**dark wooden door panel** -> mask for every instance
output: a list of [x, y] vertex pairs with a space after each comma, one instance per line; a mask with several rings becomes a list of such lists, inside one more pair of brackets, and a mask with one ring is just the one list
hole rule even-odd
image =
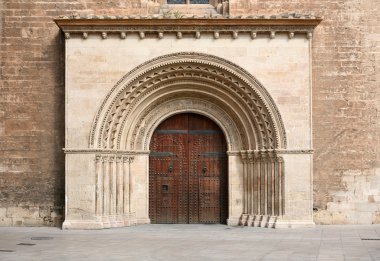
[[221, 208], [220, 201], [220, 193], [218, 193], [220, 190], [220, 182], [219, 177], [201, 177], [199, 183], [199, 223], [221, 223], [220, 206]]
[[152, 223], [225, 223], [227, 218], [227, 168], [226, 145], [224, 135], [218, 126], [206, 117], [195, 114], [179, 114], [164, 121], [154, 132], [150, 146], [151, 152], [150, 156], [149, 191], [149, 213]]
[[157, 219], [162, 223], [178, 223], [178, 202], [177, 198], [178, 192], [178, 188], [176, 183], [173, 177], [168, 178], [166, 177], [159, 177], [156, 184], [157, 192], [157, 205], [160, 206], [157, 210]]

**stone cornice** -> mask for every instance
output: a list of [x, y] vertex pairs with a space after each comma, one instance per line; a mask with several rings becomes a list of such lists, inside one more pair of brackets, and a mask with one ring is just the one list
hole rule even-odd
[[118, 34], [123, 40], [129, 33], [138, 33], [141, 39], [145, 38], [145, 34], [156, 34], [157, 38], [162, 38], [167, 34], [175, 34], [179, 40], [185, 34], [193, 34], [195, 38], [200, 38], [203, 33], [212, 33], [216, 39], [222, 34], [230, 34], [232, 38], [237, 39], [240, 33], [245, 34], [250, 34], [252, 39], [256, 38], [257, 33], [265, 33], [271, 38], [275, 38], [276, 33], [287, 33], [289, 38], [293, 38], [295, 34], [303, 34], [310, 39], [314, 28], [323, 20], [320, 18], [270, 18], [266, 19], [262, 18], [219, 18], [215, 19], [207, 18], [193, 18], [175, 19], [171, 18], [149, 19], [136, 19], [116, 18], [112, 19], [108, 18], [101, 19], [79, 18], [57, 18], [54, 21], [65, 34], [67, 40], [73, 34], [80, 34], [85, 40], [91, 32], [91, 34], [97, 34], [105, 40], [109, 34]]
[[278, 18], [274, 19], [254, 18], [220, 18], [216, 19], [204, 18], [194, 18], [174, 19], [170, 18], [154, 19], [124, 19], [126, 18], [118, 19], [98, 19], [80, 18], [78, 19], [62, 18], [53, 19], [60, 28], [67, 26], [180, 26], [185, 27], [200, 26], [264, 26], [262, 25], [271, 26], [310, 26], [315, 27], [323, 20], [320, 18], [311, 18], [307, 19], [301, 18], [297, 19], [291, 18]]

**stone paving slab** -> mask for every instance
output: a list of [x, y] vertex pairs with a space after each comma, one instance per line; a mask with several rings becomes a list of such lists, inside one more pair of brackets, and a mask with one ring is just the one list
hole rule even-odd
[[134, 227], [103, 230], [84, 231], [80, 230], [61, 230], [57, 228], [36, 227], [32, 228], [0, 228], [0, 260], [162, 260], [289, 260], [380, 260], [380, 225], [364, 226], [318, 226], [314, 228], [302, 229], [275, 229], [244, 227], [230, 227], [222, 225], [143, 225]]

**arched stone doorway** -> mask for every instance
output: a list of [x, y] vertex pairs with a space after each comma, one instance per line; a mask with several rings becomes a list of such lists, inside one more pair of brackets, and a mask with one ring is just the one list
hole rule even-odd
[[[310, 167], [310, 156], [308, 151], [286, 151], [287, 144], [284, 125], [277, 106], [268, 91], [248, 72], [236, 64], [216, 56], [190, 52], [166, 55], [147, 61], [126, 74], [107, 94], [94, 117], [89, 137], [88, 150], [66, 150], [69, 175], [67, 179], [68, 189], [66, 194], [70, 201], [64, 227], [69, 228], [102, 228], [124, 226], [151, 222], [149, 215], [150, 202], [149, 193], [150, 145], [155, 136], [154, 132], [161, 123], [172, 116], [184, 113], [193, 113], [205, 116], [219, 126], [225, 137], [228, 162], [228, 203], [227, 224], [260, 225], [262, 220], [281, 223], [277, 220], [292, 220], [303, 219], [296, 224], [310, 224], [310, 194], [303, 192], [304, 188], [289, 181], [300, 180], [310, 181], [309, 177], [301, 174]], [[85, 194], [82, 187], [71, 180], [77, 179], [74, 173], [80, 173], [86, 180]], [[94, 164], [92, 168], [81, 168], [78, 162], [87, 166]], [[81, 200], [75, 201], [77, 193], [83, 193]], [[167, 189], [167, 184], [161, 184], [160, 189]]]
[[149, 216], [152, 223], [226, 223], [228, 211], [228, 178], [227, 147], [223, 132], [218, 125], [206, 117], [198, 114], [182, 113], [168, 118], [157, 127], [150, 142], [149, 169]]
[[[156, 58], [141, 65], [130, 72], [110, 91], [96, 116], [90, 138], [90, 147], [123, 153], [127, 152], [134, 162], [128, 162], [128, 188], [127, 203], [124, 208], [128, 213], [123, 222], [149, 223], [149, 155], [150, 151], [149, 146], [155, 129], [167, 118], [182, 113], [194, 113], [206, 116], [220, 126], [226, 138], [228, 159], [228, 224], [247, 223], [249, 217], [252, 224], [255, 215], [278, 216], [284, 214], [284, 179], [282, 157], [275, 152], [286, 147], [285, 130], [278, 110], [266, 89], [251, 75], [240, 67], [218, 57], [197, 53], [177, 53]], [[107, 213], [118, 213], [107, 206]], [[110, 220], [110, 226], [118, 226], [114, 221]], [[100, 202], [104, 201], [104, 195], [99, 194]], [[107, 191], [109, 195], [118, 194]], [[104, 160], [109, 161], [107, 154]]]

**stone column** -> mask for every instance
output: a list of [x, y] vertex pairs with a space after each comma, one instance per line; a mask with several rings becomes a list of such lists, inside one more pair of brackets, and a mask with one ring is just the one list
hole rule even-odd
[[116, 225], [116, 171], [115, 156], [110, 156], [109, 159], [109, 190], [110, 188], [109, 195], [109, 215], [111, 226], [111, 227], [115, 227]]
[[130, 180], [129, 173], [129, 158], [128, 156], [124, 156], [123, 159], [123, 167], [122, 165], [123, 173], [123, 207], [124, 225], [126, 226], [130, 226], [129, 215], [130, 210], [129, 197], [130, 192], [129, 191], [129, 178]]
[[243, 211], [240, 223], [242, 225], [247, 225], [248, 217], [248, 200], [249, 202], [248, 193], [248, 168], [248, 156], [247, 151], [241, 151], [241, 157], [243, 164], [243, 176], [242, 187], [243, 191], [242, 196], [243, 207]]
[[119, 227], [124, 225], [123, 210], [123, 165], [122, 158], [121, 156], [117, 156], [116, 161], [116, 226]]
[[135, 157], [129, 157], [127, 168], [128, 168], [129, 184], [128, 206], [130, 208], [128, 209], [129, 215], [129, 225], [133, 225], [136, 224], [135, 218], [136, 218], [135, 214], [136, 215], [133, 203], [134, 196], [133, 198], [134, 182], [134, 177], [132, 176], [131, 167], [132, 162], [133, 164], [134, 158]]
[[108, 156], [104, 156], [106, 157], [103, 157], [103, 183], [103, 211], [102, 215], [103, 223], [104, 228], [111, 228], [110, 224], [109, 215], [110, 214], [109, 209], [110, 186], [109, 181], [109, 160]]
[[103, 213], [103, 167], [103, 160], [101, 156], [102, 155], [96, 155], [95, 164], [96, 164], [95, 168], [96, 168], [96, 193], [96, 216], [101, 217]]

